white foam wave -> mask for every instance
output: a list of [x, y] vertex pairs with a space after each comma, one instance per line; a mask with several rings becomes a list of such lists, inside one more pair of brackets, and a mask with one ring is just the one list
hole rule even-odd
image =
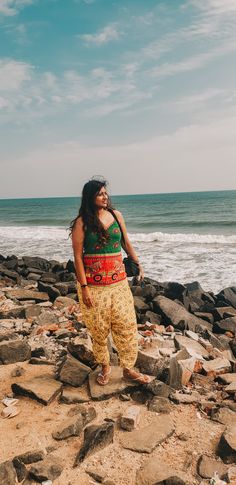
[[236, 235], [226, 235], [206, 234], [184, 233], [169, 233], [155, 232], [153, 233], [133, 233], [129, 234], [131, 241], [135, 243], [143, 242], [147, 243], [152, 242], [158, 242], [163, 243], [167, 242], [173, 243], [175, 242], [180, 243], [219, 244], [236, 244]]

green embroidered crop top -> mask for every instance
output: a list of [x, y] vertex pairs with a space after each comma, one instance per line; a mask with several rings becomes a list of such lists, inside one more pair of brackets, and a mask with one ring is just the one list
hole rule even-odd
[[107, 229], [109, 236], [109, 241], [104, 245], [99, 244], [99, 238], [98, 234], [90, 230], [85, 230], [84, 249], [84, 254], [97, 255], [95, 254], [118, 253], [121, 251], [121, 232], [118, 224], [116, 220], [114, 220]]

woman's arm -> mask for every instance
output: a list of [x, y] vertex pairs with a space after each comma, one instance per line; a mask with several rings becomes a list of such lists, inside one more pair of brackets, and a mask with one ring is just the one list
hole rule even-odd
[[83, 261], [83, 251], [84, 235], [83, 222], [81, 217], [79, 217], [76, 222], [75, 226], [72, 232], [72, 244], [74, 255], [74, 260], [77, 280], [81, 285], [86, 284], [87, 284], [84, 266]]
[[93, 306], [93, 301], [91, 296], [89, 286], [88, 288], [87, 283], [86, 276], [83, 261], [83, 247], [85, 234], [84, 233], [83, 222], [81, 217], [79, 217], [72, 232], [72, 244], [74, 255], [74, 259], [76, 274], [77, 279], [80, 285], [87, 285], [82, 288], [82, 298], [85, 305], [89, 307]]
[[144, 275], [142, 267], [139, 262], [138, 256], [137, 255], [134, 249], [132, 244], [129, 239], [124, 219], [120, 211], [116, 210], [114, 210], [115, 214], [117, 217], [121, 227], [123, 234], [124, 241], [122, 241], [122, 246], [125, 251], [139, 266], [139, 270], [140, 270], [139, 274], [138, 279], [143, 279]]

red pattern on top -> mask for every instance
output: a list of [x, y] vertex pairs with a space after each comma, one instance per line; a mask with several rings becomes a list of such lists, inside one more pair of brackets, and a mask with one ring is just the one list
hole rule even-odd
[[125, 279], [127, 277], [124, 266], [121, 253], [110, 254], [106, 254], [94, 255], [84, 255], [83, 260], [84, 264], [87, 283], [90, 285], [106, 286]]

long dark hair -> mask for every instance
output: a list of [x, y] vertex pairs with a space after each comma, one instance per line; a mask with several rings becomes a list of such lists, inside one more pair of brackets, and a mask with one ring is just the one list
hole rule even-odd
[[[82, 192], [82, 196], [81, 205], [79, 209], [79, 212], [76, 218], [72, 220], [69, 227], [70, 233], [69, 235], [71, 236], [77, 220], [81, 215], [85, 232], [88, 228], [89, 229], [97, 233], [99, 237], [99, 243], [103, 245], [109, 240], [109, 235], [100, 221], [97, 214], [94, 201], [96, 196], [100, 191], [102, 187], [107, 188], [108, 183], [105, 179], [101, 180], [97, 179], [90, 179], [84, 186]], [[114, 208], [112, 205], [110, 197], [108, 195], [107, 210], [113, 210]]]

